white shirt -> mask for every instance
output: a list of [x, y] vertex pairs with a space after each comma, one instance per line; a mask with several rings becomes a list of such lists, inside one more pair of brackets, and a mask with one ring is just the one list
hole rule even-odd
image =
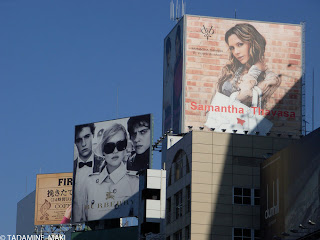
[[137, 216], [138, 210], [138, 202], [139, 180], [138, 176], [136, 176], [135, 172], [127, 171], [125, 165], [121, 162], [120, 166], [110, 174], [108, 172], [106, 166], [101, 173], [94, 173], [89, 178], [84, 189], [85, 194], [86, 204], [83, 210], [84, 215], [83, 219], [88, 221], [95, 220], [125, 217], [130, 216]]

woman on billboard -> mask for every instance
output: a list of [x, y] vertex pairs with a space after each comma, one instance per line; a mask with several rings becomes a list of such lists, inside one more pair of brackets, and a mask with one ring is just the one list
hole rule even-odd
[[[279, 77], [267, 68], [264, 57], [266, 44], [266, 39], [250, 24], [242, 23], [236, 25], [227, 31], [225, 35], [225, 41], [228, 45], [230, 54], [229, 57], [230, 63], [223, 67], [222, 72], [213, 95], [212, 105], [218, 105], [222, 102], [228, 101], [229, 105], [234, 104], [241, 106], [248, 112], [251, 107], [257, 107], [264, 109], [271, 96], [280, 85], [281, 81]], [[220, 124], [224, 121], [216, 117], [213, 113], [209, 112], [206, 124], [207, 127], [235, 127], [236, 123], [230, 126], [230, 119], [226, 126]], [[248, 119], [247, 124], [251, 121], [251, 126], [246, 126], [247, 129], [240, 129], [243, 130], [249, 130], [258, 129], [256, 125], [259, 125], [256, 119]], [[267, 128], [271, 129], [272, 123], [265, 122], [265, 127], [264, 131], [267, 132]]]
[[117, 218], [131, 216], [137, 216], [137, 194], [139, 186], [139, 179], [135, 171], [128, 171], [124, 163], [128, 157], [128, 154], [126, 150], [128, 142], [127, 131], [121, 124], [116, 123], [104, 132], [101, 142], [97, 149], [104, 158], [105, 161], [100, 172], [89, 176], [89, 180], [85, 187], [85, 196], [83, 208], [83, 216], [82, 221], [88, 221], [113, 218]]

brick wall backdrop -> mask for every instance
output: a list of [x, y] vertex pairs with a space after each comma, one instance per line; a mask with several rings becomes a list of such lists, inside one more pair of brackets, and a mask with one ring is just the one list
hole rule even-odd
[[[265, 38], [267, 42], [265, 56], [268, 69], [277, 74], [281, 74], [282, 81], [280, 86], [272, 96], [267, 104], [266, 109], [272, 109], [292, 112], [295, 111], [295, 119], [284, 117], [274, 117], [268, 116], [266, 117], [274, 123], [272, 131], [295, 133], [299, 134], [301, 127], [301, 85], [300, 81], [301, 73], [302, 46], [301, 39], [302, 27], [299, 25], [290, 25], [274, 23], [244, 21], [232, 19], [219, 19], [204, 17], [186, 16], [186, 26], [184, 34], [186, 38], [185, 57], [185, 129], [187, 132], [189, 125], [197, 128], [204, 125], [206, 121], [206, 116], [205, 111], [191, 110], [191, 102], [196, 102], [197, 104], [210, 105], [213, 93], [222, 69], [229, 61], [228, 47], [224, 40], [226, 31], [238, 23], [248, 23], [254, 26]], [[203, 26], [207, 29], [213, 27], [214, 33], [208, 38], [200, 31]], [[292, 66], [288, 67], [289, 62]]]

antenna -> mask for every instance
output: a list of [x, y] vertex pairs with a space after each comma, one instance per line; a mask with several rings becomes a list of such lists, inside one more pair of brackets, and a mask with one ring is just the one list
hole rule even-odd
[[176, 0], [176, 16], [175, 17], [177, 21], [178, 21], [180, 13], [179, 12], [179, 4], [178, 0]]
[[315, 116], [314, 111], [314, 86], [315, 88], [314, 83], [314, 67], [313, 69], [313, 81], [312, 86], [313, 90], [312, 97], [312, 132], [314, 129], [314, 114]]
[[170, 5], [170, 20], [174, 21], [175, 20], [174, 15], [174, 5], [173, 0], [171, 0]]
[[175, 21], [179, 21], [180, 18], [182, 18], [182, 16], [186, 14], [186, 3], [182, 0], [180, 5], [179, 0], [176, 0], [176, 4], [174, 4], [173, 0], [171, 0], [170, 5], [170, 20]]
[[181, 11], [181, 16], [184, 16], [186, 12], [186, 3], [183, 2], [183, 0], [182, 1], [181, 9], [182, 13]]

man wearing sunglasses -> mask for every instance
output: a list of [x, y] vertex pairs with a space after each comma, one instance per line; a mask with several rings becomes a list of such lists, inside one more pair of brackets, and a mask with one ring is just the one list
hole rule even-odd
[[102, 140], [97, 149], [98, 154], [102, 154], [105, 160], [100, 173], [89, 176], [89, 180], [84, 187], [85, 199], [84, 213], [83, 220], [88, 221], [106, 219], [133, 216], [137, 216], [137, 212], [139, 181], [138, 176], [127, 170], [124, 163], [128, 157], [126, 150], [128, 141], [127, 140], [127, 133], [124, 127], [120, 124], [116, 123], [106, 130], [103, 135]]
[[73, 193], [72, 222], [78, 222], [82, 221], [81, 217], [82, 205], [83, 194], [82, 187], [87, 180], [89, 175], [99, 171], [104, 158], [100, 157], [93, 153], [92, 146], [92, 139], [94, 135], [95, 127], [93, 123], [88, 124], [80, 125], [75, 127], [75, 143], [78, 153], [78, 157], [74, 160]]
[[128, 121], [128, 131], [130, 135], [130, 138], [133, 143], [136, 153], [134, 157], [130, 158], [127, 163], [127, 169], [129, 170], [138, 171], [142, 169], [145, 169], [149, 167], [150, 149], [151, 136], [150, 131], [150, 115], [144, 115], [140, 116], [131, 117]]

